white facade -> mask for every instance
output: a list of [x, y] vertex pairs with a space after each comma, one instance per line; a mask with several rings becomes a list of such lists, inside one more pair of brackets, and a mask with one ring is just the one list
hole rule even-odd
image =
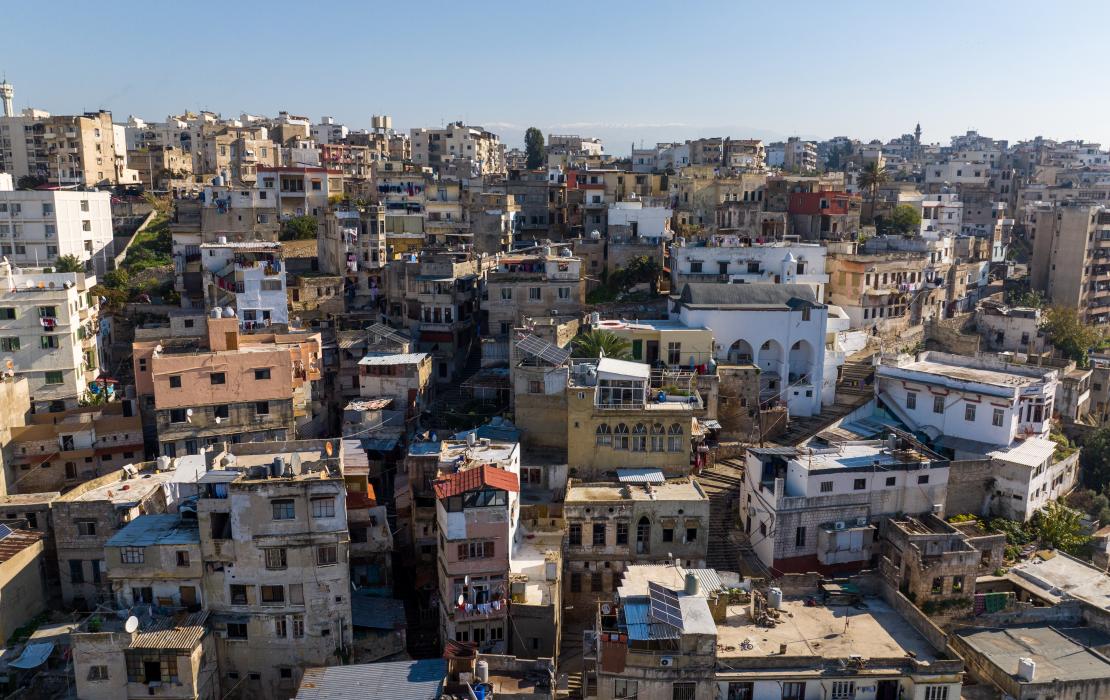
[[[713, 331], [716, 342], [716, 360], [730, 364], [754, 364], [760, 368], [760, 395], [763, 402], [783, 401], [791, 416], [811, 416], [820, 413], [823, 404], [827, 319], [827, 306], [804, 300], [812, 291], [801, 285], [687, 285], [671, 317], [680, 319], [688, 327], [707, 327]], [[692, 287], [723, 287], [724, 291], [737, 296], [734, 302], [703, 302], [695, 295], [686, 294]], [[744, 300], [745, 293], [764, 286], [773, 290], [773, 296], [759, 295], [756, 299]]]
[[327, 116], [323, 116], [320, 123], [312, 126], [311, 134], [312, 138], [316, 143], [323, 144], [328, 144], [342, 142], [347, 138], [349, 131], [346, 126], [335, 122], [334, 118]]
[[933, 239], [959, 235], [962, 231], [963, 217], [963, 202], [959, 201], [959, 195], [955, 193], [941, 193], [943, 194], [927, 195], [919, 202], [919, 212], [921, 216], [921, 220], [919, 232], [922, 237]]
[[973, 184], [986, 185], [990, 178], [992, 164], [980, 162], [950, 161], [942, 163], [931, 163], [925, 167], [925, 183], [930, 184], [938, 184], [943, 183], [954, 184]]
[[113, 232], [110, 193], [55, 190], [36, 190], [6, 191], [0, 190], [0, 253], [17, 266], [48, 267], [54, 264], [60, 256], [73, 255], [98, 274], [106, 272], [113, 253]]
[[936, 352], [923, 352], [916, 357], [904, 356], [883, 359], [876, 369], [877, 395], [896, 416], [914, 431], [921, 431], [952, 446], [958, 458], [982, 456], [986, 449], [1011, 446], [1019, 437], [1048, 438], [1058, 380], [1058, 370], [1006, 363], [1000, 360], [969, 357]]
[[656, 158], [656, 166], [659, 171], [671, 170], [678, 170], [690, 164], [690, 147], [688, 142], [681, 144], [663, 144], [658, 147], [658, 152]]
[[97, 377], [99, 363], [96, 327], [98, 308], [88, 291], [97, 283], [94, 277], [79, 273], [11, 272], [8, 265], [0, 263], [0, 371], [11, 370], [27, 379], [32, 402], [37, 407], [50, 407], [52, 402], [63, 402], [66, 408], [75, 407], [78, 398], [84, 395], [88, 382]]
[[612, 203], [608, 206], [608, 227], [624, 226], [629, 228], [629, 234], [642, 239], [669, 240], [674, 236], [669, 226], [674, 211], [665, 207], [644, 206], [640, 201], [632, 200]]
[[210, 306], [232, 305], [243, 329], [289, 323], [285, 264], [280, 255], [280, 244], [275, 242], [234, 243], [226, 241], [199, 245]]
[[272, 168], [259, 168], [255, 187], [259, 192], [259, 197], [269, 202], [282, 217], [309, 216], [322, 217], [327, 210], [329, 194], [331, 194], [329, 177], [342, 177], [342, 172], [317, 167], [299, 166]]
[[823, 302], [825, 287], [830, 279], [825, 270], [826, 248], [820, 244], [780, 242], [757, 245], [744, 245], [737, 236], [713, 235], [704, 246], [678, 244], [670, 248], [672, 281], [676, 289], [681, 281], [716, 281], [751, 284], [768, 283], [807, 284], [812, 288], [819, 302]]

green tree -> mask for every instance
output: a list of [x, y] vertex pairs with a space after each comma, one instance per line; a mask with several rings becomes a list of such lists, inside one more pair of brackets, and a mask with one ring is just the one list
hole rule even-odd
[[315, 217], [305, 215], [294, 217], [285, 222], [280, 237], [282, 241], [301, 240], [309, 240], [317, 238], [318, 223]]
[[1084, 323], [1075, 307], [1053, 306], [1046, 311], [1043, 328], [1053, 346], [1070, 359], [1074, 360], [1082, 367], [1086, 367], [1088, 362], [1088, 351], [1101, 340], [1102, 334], [1098, 329]]
[[885, 167], [877, 161], [872, 161], [865, 166], [858, 177], [858, 184], [861, 189], [869, 190], [870, 196], [870, 207], [869, 216], [872, 221], [874, 220], [875, 209], [877, 198], [878, 188], [890, 181], [889, 175]]
[[32, 190], [42, 185], [47, 184], [48, 180], [44, 177], [26, 175], [18, 178], [16, 185], [17, 189], [22, 190]]
[[1044, 508], [1036, 513], [1032, 520], [1032, 530], [1041, 543], [1045, 544], [1075, 555], [1087, 542], [1089, 538], [1083, 535], [1079, 511], [1075, 510], [1055, 501], [1050, 501]]
[[57, 260], [53, 267], [56, 272], [68, 273], [85, 272], [85, 265], [75, 255], [61, 255]]
[[626, 263], [623, 267], [616, 270], [611, 276], [610, 281], [618, 290], [625, 291], [637, 284], [646, 283], [651, 284], [653, 292], [661, 269], [658, 263], [653, 259], [647, 256], [639, 256]]
[[919, 229], [921, 221], [921, 216], [915, 208], [909, 205], [898, 205], [894, 210], [889, 221], [890, 230], [896, 233], [904, 236], [916, 233]]
[[535, 127], [531, 127], [526, 130], [524, 138], [525, 142], [528, 169], [534, 169], [542, 167], [545, 162], [545, 146], [544, 137], [542, 131]]
[[629, 342], [609, 331], [598, 329], [593, 329], [580, 334], [572, 341], [573, 350], [576, 357], [591, 358], [609, 357], [614, 359], [627, 360], [631, 358], [630, 351], [631, 347]]
[[1046, 300], [1042, 292], [1035, 290], [1027, 290], [1015, 290], [1009, 293], [1007, 301], [1010, 305], [1015, 307], [1044, 308]]
[[1103, 427], [1089, 434], [1082, 442], [1082, 450], [1080, 454], [1081, 479], [1086, 486], [1096, 492], [1110, 494], [1110, 428]]

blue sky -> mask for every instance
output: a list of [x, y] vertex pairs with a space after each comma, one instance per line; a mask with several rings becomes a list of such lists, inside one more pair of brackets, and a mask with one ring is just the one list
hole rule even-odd
[[943, 141], [968, 129], [1011, 140], [1039, 135], [1110, 142], [1110, 92], [1105, 89], [1110, 2], [868, 2], [576, 2], [308, 2], [74, 2], [54, 2], [11, 2], [0, 8], [0, 69], [16, 87], [16, 109], [34, 106], [62, 114], [107, 107], [120, 122], [132, 113], [152, 121], [188, 109], [207, 108], [231, 116], [244, 112], [271, 114], [283, 109], [317, 119], [326, 113], [355, 128], [368, 128], [371, 113], [391, 114], [396, 127], [433, 126], [459, 118], [498, 131], [513, 146], [526, 126], [603, 137], [610, 152], [627, 152], [632, 141], [688, 138], [700, 135], [890, 138], [909, 131], [920, 120], [926, 141]]

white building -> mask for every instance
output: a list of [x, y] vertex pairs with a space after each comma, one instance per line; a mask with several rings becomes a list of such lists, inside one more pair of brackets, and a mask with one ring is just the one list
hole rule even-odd
[[0, 263], [0, 371], [10, 371], [27, 378], [32, 403], [37, 410], [59, 410], [76, 407], [79, 398], [85, 394], [89, 382], [99, 376], [99, 363], [96, 327], [98, 307], [89, 290], [97, 283], [95, 277], [81, 273], [13, 272], [9, 263]]
[[921, 431], [936, 443], [953, 451], [958, 459], [980, 458], [989, 451], [997, 457], [997, 451], [1015, 446], [1020, 439], [1049, 437], [1059, 372], [1055, 369], [1007, 363], [999, 359], [970, 357], [930, 351], [919, 353], [916, 357], [904, 355], [882, 359], [876, 370], [877, 396], [895, 416], [914, 432]]
[[261, 198], [268, 201], [278, 212], [281, 217], [309, 216], [322, 217], [327, 210], [329, 195], [342, 193], [342, 171], [308, 166], [259, 167], [255, 186]]
[[681, 239], [670, 249], [672, 282], [673, 288], [677, 289], [685, 282], [705, 282], [714, 281], [750, 284], [808, 284], [813, 290], [817, 301], [823, 302], [825, 289], [829, 277], [825, 270], [826, 248], [820, 244], [779, 241], [751, 246], [738, 236], [712, 235], [705, 243], [692, 243]]
[[[691, 327], [705, 326], [715, 332], [717, 360], [731, 364], [755, 364], [760, 368], [761, 402], [782, 401], [792, 416], [812, 416], [820, 412], [823, 404], [834, 400], [836, 370], [826, 366], [827, 307], [817, 302], [814, 292], [807, 284], [733, 284], [687, 283], [674, 301], [671, 316]], [[830, 379], [828, 387], [825, 381], [827, 372]]]
[[319, 144], [328, 144], [342, 142], [347, 138], [349, 131], [345, 125], [337, 123], [332, 116], [323, 116], [319, 124], [313, 125], [311, 129], [311, 136], [314, 141]]
[[992, 167], [990, 163], [974, 161], [970, 162], [954, 160], [942, 163], [932, 163], [925, 166], [925, 184], [942, 184], [961, 185], [966, 184], [985, 185], [989, 183]]
[[[633, 238], [648, 239], [654, 242], [671, 239], [674, 235], [669, 226], [673, 212], [669, 207], [644, 206], [643, 201], [633, 200], [609, 203], [607, 220], [610, 233], [624, 232]], [[614, 232], [612, 227], [624, 227]]]
[[947, 493], [949, 462], [903, 434], [883, 440], [845, 442], [830, 446], [814, 446], [791, 448], [749, 449], [740, 496], [740, 518], [762, 563], [776, 572], [797, 573], [816, 571], [830, 573], [840, 568], [857, 568], [869, 563], [878, 518], [885, 515], [942, 512]]
[[280, 242], [229, 242], [224, 240], [213, 243], [203, 243], [199, 247], [204, 275], [207, 306], [234, 307], [242, 327], [248, 329], [289, 323], [285, 264], [282, 256]]
[[924, 195], [920, 201], [915, 203], [921, 215], [921, 220], [919, 230], [920, 235], [925, 238], [934, 239], [960, 235], [962, 231], [963, 219], [963, 203], [959, 199], [958, 193], [939, 193], [941, 194]]
[[24, 190], [16, 191], [0, 189], [0, 253], [18, 266], [45, 267], [53, 265], [60, 256], [72, 255], [86, 264], [86, 268], [100, 274], [106, 273], [108, 260], [113, 254], [113, 232], [110, 193], [61, 190]]

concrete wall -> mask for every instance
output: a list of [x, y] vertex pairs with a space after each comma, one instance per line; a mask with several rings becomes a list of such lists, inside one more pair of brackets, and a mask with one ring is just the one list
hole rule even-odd
[[988, 459], [958, 461], [950, 463], [949, 478], [945, 510], [949, 515], [970, 514], [985, 516], [990, 514], [990, 504], [993, 493], [990, 483], [993, 478], [992, 461]]
[[5, 640], [10, 638], [15, 630], [43, 611], [46, 607], [47, 586], [44, 577], [44, 544], [41, 539], [26, 547], [0, 565], [0, 598], [4, 602], [0, 609], [0, 634]]
[[10, 381], [0, 381], [0, 495], [20, 492], [17, 475], [9, 473], [9, 466], [11, 462], [10, 442], [11, 428], [25, 425], [27, 416], [30, 410], [29, 384], [25, 377]]

